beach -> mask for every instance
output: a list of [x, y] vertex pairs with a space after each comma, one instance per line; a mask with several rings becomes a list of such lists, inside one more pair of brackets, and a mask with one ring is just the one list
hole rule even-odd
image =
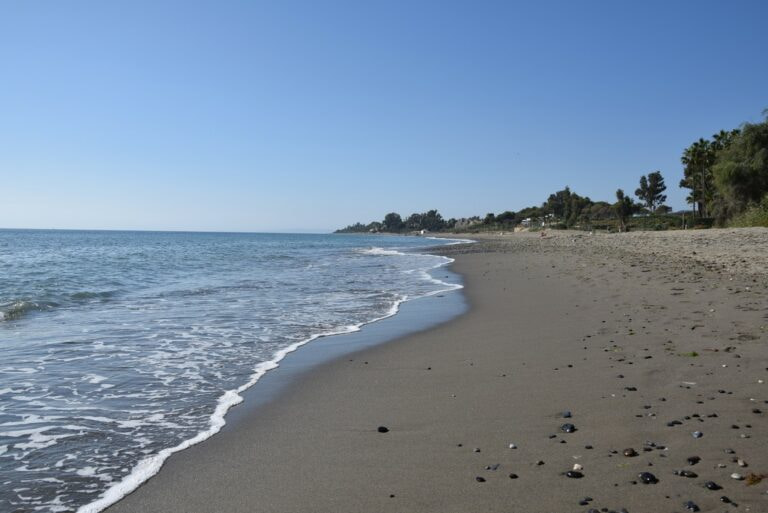
[[592, 234], [579, 231], [472, 236], [478, 243], [440, 248], [441, 253], [456, 259], [451, 269], [464, 277], [468, 312], [439, 326], [353, 353], [307, 370], [266, 404], [237, 406], [238, 417], [213, 438], [171, 456], [157, 475], [112, 507], [108, 512], [535, 512], [768, 511], [768, 452], [764, 451], [768, 427], [768, 288], [768, 229]]

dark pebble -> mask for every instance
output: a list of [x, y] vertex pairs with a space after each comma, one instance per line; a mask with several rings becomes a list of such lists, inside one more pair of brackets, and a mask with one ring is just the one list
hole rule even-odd
[[576, 431], [578, 429], [572, 424], [568, 423], [561, 425], [561, 430], [566, 433], [572, 433]]
[[722, 496], [721, 498], [720, 496], [720, 501], [724, 503], [728, 504], [732, 503], [731, 499], [726, 496]]
[[687, 463], [690, 465], [695, 465], [701, 461], [701, 458], [697, 456], [694, 456], [687, 458]]
[[572, 417], [572, 413], [569, 411], [565, 411], [562, 413], [562, 417], [565, 418], [570, 418]]
[[658, 480], [655, 475], [649, 472], [644, 472], [639, 474], [638, 475], [639, 479], [645, 484], [654, 484], [658, 483]]
[[633, 391], [631, 392], [637, 391], [637, 388], [635, 387], [625, 387], [625, 390], [628, 391]]
[[493, 464], [485, 467], [485, 470], [494, 471], [496, 471], [500, 466], [500, 464]]
[[722, 489], [722, 487], [716, 483], [712, 481], [707, 481], [704, 486], [709, 490], [715, 491], [718, 490]]
[[695, 473], [691, 471], [686, 470], [682, 470], [680, 471], [675, 471], [674, 474], [682, 477], [691, 478], [695, 478], [699, 476]]
[[481, 450], [480, 448], [474, 448], [473, 451], [474, 453], [478, 453], [482, 451]]
[[545, 464], [546, 463], [542, 460], [538, 460], [536, 463], [537, 466], [540, 466]]
[[519, 476], [518, 475], [514, 473], [510, 473], [509, 476], [510, 479], [518, 479]]
[[378, 432], [381, 433], [385, 433], [389, 432], [389, 429], [387, 427], [383, 426], [379, 426], [377, 429]]
[[638, 455], [637, 451], [633, 448], [628, 448], [624, 450], [623, 453], [625, 457], [634, 457], [638, 456]]
[[486, 479], [485, 478], [481, 476], [478, 476], [475, 478], [477, 482], [481, 482], [481, 483], [486, 481]]
[[572, 470], [565, 473], [566, 477], [570, 478], [579, 479], [584, 477], [584, 476], [581, 472]]
[[593, 446], [591, 445], [587, 445], [586, 444], [585, 449], [590, 450], [594, 449], [593, 448]]
[[763, 412], [759, 409], [756, 408], [752, 410], [752, 413], [756, 414], [760, 414]]
[[674, 420], [667, 423], [668, 428], [669, 427], [672, 427], [678, 425], [682, 425], [682, 422], [678, 420]]
[[684, 503], [684, 507], [689, 511], [698, 512], [700, 511], [700, 509], [695, 503], [691, 501], [688, 501]]

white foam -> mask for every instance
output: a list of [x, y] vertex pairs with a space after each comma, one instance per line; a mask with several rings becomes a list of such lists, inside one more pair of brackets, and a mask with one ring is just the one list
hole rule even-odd
[[448, 245], [454, 245], [463, 244], [476, 243], [477, 241], [469, 239], [450, 238], [436, 237], [425, 237], [431, 240], [452, 241]]
[[380, 248], [381, 247], [370, 247], [372, 248], [358, 250], [363, 254], [383, 256], [405, 255], [405, 253], [396, 250]]
[[[219, 397], [217, 406], [210, 418], [209, 428], [173, 447], [164, 449], [139, 461], [125, 478], [106, 489], [97, 500], [79, 508], [76, 513], [97, 513], [107, 508], [138, 488], [143, 483], [159, 472], [163, 464], [171, 455], [204, 441], [219, 432], [226, 423], [225, 416], [228, 410], [243, 401], [241, 393], [253, 386], [269, 371], [279, 367], [279, 363], [289, 354], [303, 346], [319, 338], [361, 331], [363, 326], [384, 320], [397, 314], [402, 303], [409, 300], [434, 295], [448, 291], [462, 289], [463, 285], [444, 282], [433, 277], [424, 271], [425, 278], [447, 288], [412, 297], [402, 296], [393, 302], [392, 306], [384, 315], [366, 322], [344, 326], [332, 331], [313, 335], [277, 351], [270, 360], [257, 364], [248, 381], [234, 390], [229, 390]], [[374, 247], [365, 250], [360, 253], [376, 255], [407, 255], [398, 251]], [[442, 261], [430, 269], [435, 269], [452, 263], [454, 259], [441, 256]], [[463, 243], [464, 239], [456, 239], [456, 244]]]

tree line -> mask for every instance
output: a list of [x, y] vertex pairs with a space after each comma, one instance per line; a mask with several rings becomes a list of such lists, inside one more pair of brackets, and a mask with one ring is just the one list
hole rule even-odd
[[763, 113], [767, 119], [759, 123], [744, 123], [740, 128], [720, 131], [709, 139], [700, 138], [684, 150], [681, 157], [684, 176], [678, 186], [690, 190], [686, 201], [693, 207], [686, 220], [686, 212], [673, 213], [665, 203], [667, 198], [664, 178], [659, 170], [641, 176], [635, 193], [636, 201], [621, 189], [617, 189], [615, 202], [593, 201], [588, 197], [581, 196], [567, 187], [550, 195], [544, 203], [519, 210], [460, 219], [451, 218], [445, 221], [437, 210], [412, 214], [404, 219], [396, 212], [387, 213], [383, 220], [366, 224], [358, 223], [339, 229], [336, 233], [377, 232], [397, 233], [512, 229], [517, 225], [591, 229], [595, 226], [612, 227], [620, 231], [626, 231], [635, 216], [650, 217], [652, 221], [642, 226], [660, 228], [685, 224], [707, 226], [714, 224], [740, 226], [756, 225], [768, 226], [768, 108]]

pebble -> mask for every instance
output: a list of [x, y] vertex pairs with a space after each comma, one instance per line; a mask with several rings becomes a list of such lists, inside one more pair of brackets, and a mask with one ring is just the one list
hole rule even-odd
[[585, 476], [582, 473], [578, 471], [572, 470], [573, 471], [568, 471], [565, 473], [566, 477], [570, 478], [579, 479]]
[[672, 427], [678, 425], [682, 425], [682, 422], [678, 420], [674, 420], [667, 423], [668, 428], [669, 427]]
[[481, 449], [479, 448], [474, 448], [473, 451], [475, 453], [480, 453], [481, 451]]
[[699, 431], [694, 431], [693, 433], [692, 431], [692, 436], [697, 439], [703, 437], [703, 433]]
[[741, 459], [737, 459], [737, 465], [741, 467], [747, 467], [748, 465], [745, 461]]
[[699, 506], [695, 504], [695, 503], [691, 501], [684, 502], [684, 506], [688, 511], [699, 512], [700, 510]]
[[514, 473], [510, 473], [509, 476], [510, 479], [518, 479], [519, 476], [518, 475]]
[[510, 449], [517, 449], [517, 445], [513, 443], [510, 443], [509, 446]]
[[704, 485], [704, 487], [710, 490], [714, 491], [722, 489], [722, 487], [716, 483], [712, 481], [707, 481]]
[[561, 430], [566, 433], [572, 433], [576, 431], [578, 429], [572, 424], [568, 423], [561, 425]]
[[493, 464], [485, 467], [485, 470], [494, 471], [496, 471], [500, 466], [500, 464]]
[[633, 448], [628, 448], [624, 450], [623, 453], [625, 457], [634, 457], [638, 456], [638, 455], [637, 451]]
[[572, 413], [569, 411], [565, 411], [562, 413], [562, 417], [565, 418], [570, 418], [572, 417]]
[[742, 480], [745, 478], [739, 473], [733, 473], [729, 476], [733, 479], [736, 480]]
[[695, 478], [699, 476], [695, 473], [691, 471], [685, 470], [681, 470], [679, 471], [674, 471], [674, 474], [682, 477], [691, 478]]
[[689, 465], [695, 465], [701, 461], [701, 458], [697, 456], [693, 456], [686, 459]]
[[728, 504], [732, 503], [731, 499], [726, 496], [722, 496], [721, 498], [720, 496], [720, 501], [726, 504]]
[[573, 469], [571, 470], [578, 471], [583, 470], [583, 466], [580, 464], [577, 463], [573, 465]]
[[389, 432], [389, 429], [385, 426], [379, 426], [377, 429], [378, 432], [381, 433], [385, 433]]
[[481, 482], [481, 483], [486, 481], [486, 479], [485, 478], [481, 476], [478, 476], [475, 478], [477, 482]]
[[546, 463], [542, 460], [538, 460], [535, 464], [538, 466], [544, 465]]
[[638, 475], [639, 479], [645, 484], [654, 484], [658, 483], [658, 480], [655, 475], [649, 472], [644, 472], [639, 474]]

